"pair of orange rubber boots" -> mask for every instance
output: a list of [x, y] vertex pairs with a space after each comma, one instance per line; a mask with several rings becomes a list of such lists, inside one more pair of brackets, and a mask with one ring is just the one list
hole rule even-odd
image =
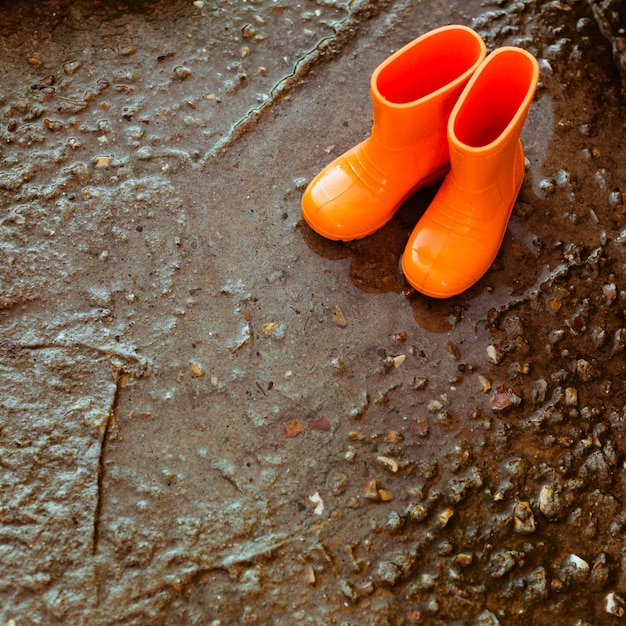
[[453, 25], [427, 32], [386, 59], [372, 74], [370, 87], [374, 110], [371, 136], [333, 161], [311, 181], [302, 198], [303, 215], [307, 223], [322, 236], [334, 240], [348, 241], [365, 237], [385, 225], [404, 201], [416, 190], [444, 179], [432, 202], [413, 230], [401, 260], [405, 277], [415, 289], [431, 297], [442, 298], [460, 294], [480, 279], [492, 264], [501, 245], [525, 173], [524, 152], [519, 137], [538, 82], [539, 71], [536, 59], [522, 48], [502, 47], [488, 55], [482, 38], [468, 27]]

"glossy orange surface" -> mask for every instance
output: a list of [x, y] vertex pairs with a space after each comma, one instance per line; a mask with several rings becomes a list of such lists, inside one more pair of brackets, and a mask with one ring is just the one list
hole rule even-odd
[[386, 59], [372, 74], [370, 86], [373, 108], [373, 124], [370, 137], [340, 156], [326, 167], [311, 181], [302, 198], [303, 217], [315, 231], [329, 239], [348, 241], [364, 237], [378, 230], [392, 217], [404, 200], [419, 188], [442, 180], [449, 168], [449, 155], [446, 129], [450, 114], [465, 85], [486, 55], [485, 44], [477, 34], [467, 27], [454, 25], [438, 28], [421, 36]]
[[537, 61], [531, 54], [519, 48], [503, 47], [488, 56], [470, 80], [453, 110], [448, 123], [451, 168], [437, 194], [412, 233], [402, 258], [403, 273], [411, 285], [420, 292], [436, 298], [450, 297], [465, 291], [482, 277], [493, 262], [501, 245], [515, 201], [524, 179], [524, 152], [519, 137], [535, 92], [539, 73]]

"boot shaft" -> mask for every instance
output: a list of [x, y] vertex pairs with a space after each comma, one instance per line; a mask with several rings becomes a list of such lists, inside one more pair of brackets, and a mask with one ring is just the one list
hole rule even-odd
[[520, 48], [504, 47], [492, 53], [470, 80], [452, 111], [448, 125], [448, 136], [450, 148], [451, 169], [456, 185], [471, 192], [479, 192], [495, 185], [517, 185], [519, 175], [523, 176], [523, 163], [518, 163], [523, 156], [519, 138], [535, 91], [539, 73], [537, 61], [531, 54]]
[[380, 146], [391, 150], [405, 148], [426, 138], [435, 136], [441, 141], [446, 142], [447, 122], [454, 105], [468, 81], [486, 55], [485, 44], [475, 32], [465, 26], [446, 26], [432, 31], [418, 38], [389, 57], [371, 74], [370, 89], [373, 106], [373, 117], [372, 140]]

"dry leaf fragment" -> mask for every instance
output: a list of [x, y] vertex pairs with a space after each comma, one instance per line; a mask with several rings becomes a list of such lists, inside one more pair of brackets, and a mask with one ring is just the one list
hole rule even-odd
[[399, 468], [398, 469], [398, 465], [396, 461], [388, 457], [384, 456], [378, 456], [377, 459], [378, 461], [389, 468], [393, 473], [397, 473]]
[[315, 430], [321, 431], [325, 432], [330, 430], [331, 426], [330, 422], [326, 416], [322, 415], [321, 417], [315, 420], [307, 421], [307, 425]]
[[343, 329], [347, 324], [346, 319], [339, 305], [335, 305], [335, 311], [332, 316], [332, 321], [337, 325]]
[[191, 361], [189, 365], [190, 370], [193, 376], [198, 377], [202, 377], [205, 375], [205, 371], [201, 366], [196, 363], [192, 361]]
[[272, 322], [268, 322], [262, 325], [261, 330], [264, 334], [268, 336], [268, 337], [272, 335], [274, 331], [278, 326], [278, 323], [277, 323], [273, 321]]

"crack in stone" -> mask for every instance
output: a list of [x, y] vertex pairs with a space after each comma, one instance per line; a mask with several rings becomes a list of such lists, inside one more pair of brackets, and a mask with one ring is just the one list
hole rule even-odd
[[306, 53], [296, 61], [292, 73], [280, 80], [272, 89], [269, 97], [260, 105], [251, 109], [245, 116], [233, 124], [231, 131], [206, 153], [203, 161], [209, 161], [232, 146], [235, 142], [256, 125], [262, 117], [267, 112], [302, 80], [314, 66], [324, 60], [331, 60], [339, 55], [345, 47], [357, 34], [362, 23], [379, 14], [381, 9], [393, 5], [393, 0], [377, 2], [359, 1], [350, 3], [350, 12], [346, 18], [338, 23], [334, 35], [320, 40], [313, 49]]
[[114, 366], [116, 373], [116, 389], [104, 423], [103, 432], [100, 444], [100, 452], [98, 460], [96, 498], [96, 505], [94, 511], [92, 542], [92, 555], [95, 556], [98, 551], [100, 535], [100, 521], [102, 509], [103, 485], [105, 474], [105, 467], [104, 463], [111, 425], [112, 423], [117, 421], [117, 412], [122, 386], [122, 381], [124, 374], [123, 370]]
[[577, 268], [594, 263], [596, 263], [605, 246], [599, 246], [592, 251], [585, 259], [576, 260], [575, 258], [568, 259], [567, 262], [561, 263], [542, 277], [532, 286], [517, 298], [513, 298], [497, 310], [493, 322], [499, 321], [503, 315], [523, 304], [533, 302], [537, 300], [541, 293], [551, 286], [557, 280], [566, 277], [572, 268]]

